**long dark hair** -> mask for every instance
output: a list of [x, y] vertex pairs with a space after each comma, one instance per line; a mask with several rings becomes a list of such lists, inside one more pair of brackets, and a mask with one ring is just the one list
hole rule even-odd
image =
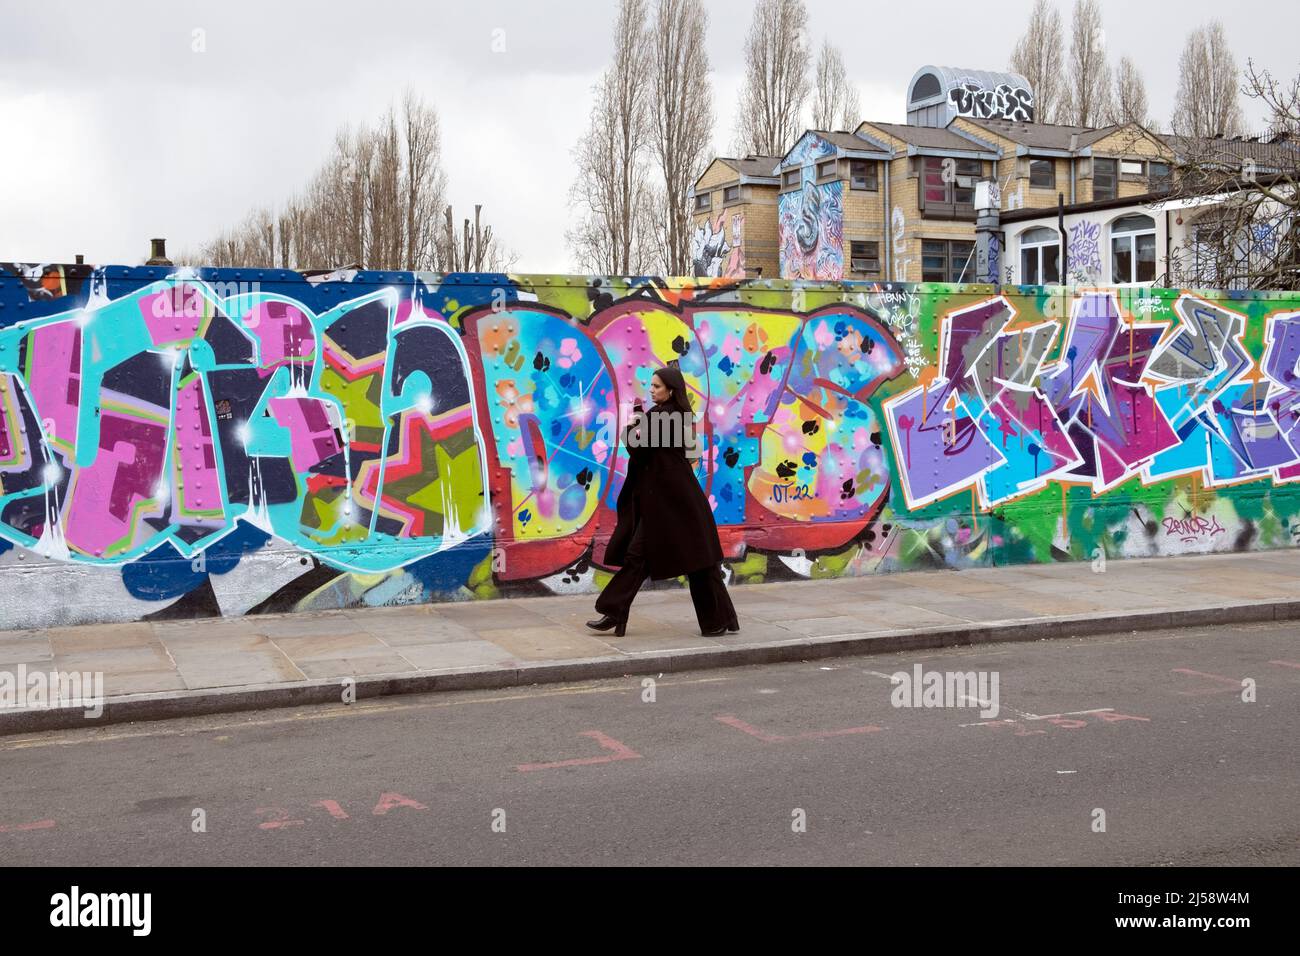
[[657, 369], [654, 375], [658, 376], [665, 387], [669, 388], [672, 394], [665, 404], [669, 407], [678, 411], [693, 415], [693, 409], [690, 397], [682, 374], [676, 366], [666, 366]]

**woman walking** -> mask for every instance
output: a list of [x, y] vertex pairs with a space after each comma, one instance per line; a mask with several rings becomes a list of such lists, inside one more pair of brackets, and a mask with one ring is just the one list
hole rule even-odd
[[605, 563], [621, 566], [599, 596], [594, 606], [603, 616], [587, 626], [600, 631], [614, 630], [619, 637], [625, 633], [630, 606], [646, 577], [659, 580], [686, 575], [702, 635], [711, 637], [739, 629], [738, 620], [721, 575], [722, 551], [710, 504], [696, 479], [686, 453], [694, 433], [694, 415], [683, 376], [676, 367], [664, 367], [651, 376], [650, 398], [655, 405], [628, 428], [624, 437], [629, 453], [628, 471], [617, 501], [617, 523], [606, 550]]

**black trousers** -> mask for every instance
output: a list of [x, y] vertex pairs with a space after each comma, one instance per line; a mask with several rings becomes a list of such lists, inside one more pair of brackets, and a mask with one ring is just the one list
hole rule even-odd
[[[625, 562], [602, 591], [595, 602], [595, 609], [599, 612], [621, 621], [626, 621], [633, 601], [641, 586], [649, 576], [644, 561], [644, 547], [643, 524], [638, 521], [627, 550]], [[688, 573], [689, 589], [701, 631], [709, 631], [737, 624], [735, 610], [724, 583], [719, 565]]]

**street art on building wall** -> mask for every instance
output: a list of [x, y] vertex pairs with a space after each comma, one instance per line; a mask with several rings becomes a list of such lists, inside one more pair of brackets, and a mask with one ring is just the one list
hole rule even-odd
[[843, 211], [843, 182], [838, 180], [817, 184], [816, 162], [835, 155], [835, 146], [813, 133], [807, 133], [787, 157], [782, 169], [798, 166], [801, 176], [800, 189], [780, 193], [778, 204], [779, 263], [782, 279], [841, 279], [844, 274]]
[[781, 194], [779, 202], [779, 235], [782, 278], [837, 279], [843, 278], [843, 232], [842, 182], [836, 181], [817, 185], [806, 171], [801, 190]]
[[284, 271], [88, 268], [84, 274], [0, 263], [0, 627], [315, 609], [597, 590], [609, 576], [603, 557], [627, 463], [618, 425], [657, 367], [675, 361], [691, 389], [705, 446], [696, 473], [713, 507], [733, 583], [975, 565], [1291, 546], [1300, 513], [1300, 298], [1160, 290], [1086, 290], [757, 280], [348, 273], [308, 278]]
[[1100, 224], [1088, 220], [1080, 220], [1070, 227], [1067, 249], [1067, 276], [1070, 282], [1081, 285], [1087, 285], [1100, 282], [1102, 278]]
[[1027, 88], [1001, 84], [992, 89], [986, 88], [971, 79], [948, 91], [949, 103], [957, 115], [981, 119], [1001, 119], [1016, 122], [1032, 123], [1034, 113], [1032, 92]]
[[745, 273], [743, 246], [744, 214], [737, 211], [729, 216], [730, 227], [727, 226], [728, 215], [722, 212], [715, 221], [706, 220], [698, 226], [692, 236], [692, 251], [693, 275], [704, 277], [744, 277]]

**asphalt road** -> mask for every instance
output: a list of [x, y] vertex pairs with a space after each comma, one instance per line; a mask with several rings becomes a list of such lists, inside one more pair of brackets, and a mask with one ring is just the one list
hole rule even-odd
[[[654, 681], [652, 702], [641, 678], [510, 690], [392, 698], [379, 702], [63, 731], [0, 739], [0, 859], [7, 865], [607, 864], [1132, 865], [1300, 864], [1300, 762], [1300, 625], [1279, 624], [1193, 629], [666, 675]], [[1000, 714], [986, 721], [975, 707], [894, 707], [891, 673], [996, 671]], [[1254, 680], [1254, 702], [1241, 700], [1246, 678]]]

